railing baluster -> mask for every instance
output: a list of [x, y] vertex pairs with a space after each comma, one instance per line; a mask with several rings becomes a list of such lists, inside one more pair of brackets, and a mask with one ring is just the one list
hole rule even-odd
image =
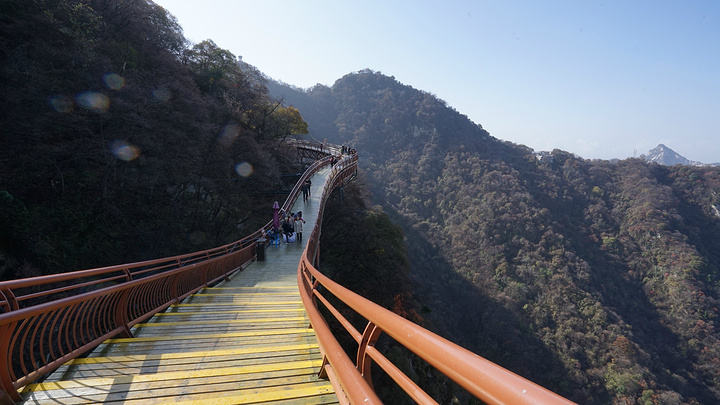
[[[52, 321], [53, 312], [45, 314], [44, 319], [43, 318], [39, 324], [38, 322], [38, 327], [34, 333], [36, 333], [39, 331], [40, 336], [39, 339], [39, 343], [38, 347], [39, 351], [39, 357], [43, 365], [47, 364], [48, 358], [46, 353], [46, 349], [45, 340], [48, 333], [48, 329], [47, 325]], [[34, 341], [37, 339], [33, 336], [32, 340]]]
[[69, 349], [73, 346], [70, 343], [70, 325], [72, 324], [73, 320], [72, 314], [75, 314], [76, 305], [74, 304], [65, 308], [67, 309], [62, 322], [60, 330], [58, 334], [60, 336], [64, 335], [64, 339], [61, 339], [62, 344], [61, 349], [60, 358], [73, 350]]
[[53, 321], [51, 325], [49, 330], [48, 345], [50, 355], [52, 360], [56, 360], [57, 356], [55, 352], [55, 347], [59, 339], [60, 334], [59, 333], [60, 324], [58, 324], [62, 317], [64, 310], [61, 308], [53, 312]]
[[371, 368], [372, 362], [370, 358], [366, 353], [369, 346], [374, 346], [382, 331], [372, 322], [369, 321], [363, 333], [358, 346], [357, 358], [356, 363], [359, 370], [369, 385], [373, 387], [371, 376]]
[[[19, 331], [24, 331], [21, 336], [19, 333], [16, 337], [21, 337], [19, 341], [19, 363], [21, 370], [23, 374], [28, 374], [27, 366], [25, 360], [25, 344], [27, 340], [27, 336], [36, 318], [37, 317], [33, 317], [24, 320], [20, 326]], [[15, 347], [15, 341], [13, 341], [11, 346]]]
[[114, 313], [115, 313], [115, 328], [121, 327], [122, 331], [119, 336], [122, 338], [129, 338], [133, 337], [132, 331], [130, 330], [129, 326], [130, 317], [129, 308], [132, 303], [130, 299], [131, 293], [135, 292], [136, 288], [128, 288], [130, 289], [125, 289], [121, 292], [117, 301]]
[[12, 370], [14, 362], [12, 362], [11, 342], [12, 340], [10, 331], [14, 329], [16, 323], [9, 323], [0, 326], [0, 389], [3, 389], [0, 393], [0, 404], [9, 403], [13, 403], [20, 400], [20, 396], [15, 389], [13, 385], [15, 378], [13, 370]]

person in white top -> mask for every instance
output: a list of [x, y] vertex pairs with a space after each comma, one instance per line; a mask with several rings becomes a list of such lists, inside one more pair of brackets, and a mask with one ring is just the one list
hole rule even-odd
[[307, 222], [302, 218], [302, 212], [300, 211], [295, 215], [294, 222], [294, 229], [297, 236], [297, 241], [299, 242], [302, 240], [303, 224]]

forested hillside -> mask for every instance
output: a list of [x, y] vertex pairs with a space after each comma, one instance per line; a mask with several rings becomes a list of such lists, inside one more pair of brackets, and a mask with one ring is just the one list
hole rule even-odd
[[174, 17], [150, 1], [6, 0], [0, 2], [0, 255], [0, 278], [11, 278], [89, 268], [196, 251], [236, 240], [269, 220], [272, 202], [285, 196], [262, 193], [277, 189], [279, 174], [299, 171], [292, 153], [282, 141], [290, 134], [307, 133], [307, 126], [295, 109], [285, 108], [269, 96], [262, 75], [210, 41], [189, 45]]
[[588, 161], [557, 149], [540, 157], [527, 147], [500, 141], [431, 94], [406, 86], [387, 76], [367, 70], [344, 76], [331, 87], [319, 85], [306, 91], [271, 83], [271, 92], [299, 109], [315, 137], [358, 149], [375, 200], [404, 230], [409, 248], [410, 274], [428, 326], [489, 359], [580, 403], [640, 403], [644, 404], [713, 403], [720, 401], [720, 334], [716, 329], [720, 275], [720, 169], [679, 166], [667, 167], [632, 159], [616, 162]]

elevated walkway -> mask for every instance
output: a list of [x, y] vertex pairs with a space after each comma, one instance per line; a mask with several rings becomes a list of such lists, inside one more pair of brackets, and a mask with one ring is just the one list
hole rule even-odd
[[203, 289], [132, 329], [134, 338], [108, 339], [86, 358], [72, 360], [57, 370], [42, 382], [28, 385], [21, 393], [25, 403], [50, 404], [102, 403], [143, 403], [244, 404], [257, 403], [308, 404], [339, 403], [330, 382], [316, 376], [322, 364], [322, 355], [299, 295], [297, 281], [298, 264], [310, 232], [316, 224], [322, 190], [330, 169], [325, 167], [312, 177], [311, 199], [304, 203], [300, 197], [293, 207], [292, 212], [302, 211], [306, 222], [303, 242], [265, 247], [265, 261], [256, 261], [217, 286]]

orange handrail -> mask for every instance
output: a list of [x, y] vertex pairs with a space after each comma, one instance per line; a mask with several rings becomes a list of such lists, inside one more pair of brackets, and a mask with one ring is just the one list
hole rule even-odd
[[[97, 346], [105, 340], [114, 336], [130, 337], [132, 327], [204, 287], [223, 279], [252, 260], [255, 255], [255, 246], [251, 244], [226, 254], [139, 278], [21, 308], [12, 288], [32, 286], [33, 281], [47, 281], [39, 278], [0, 283], [0, 291], [11, 310], [0, 314], [0, 381], [3, 392], [0, 396], [0, 403], [4, 399], [20, 400], [17, 389], [52, 371], [69, 360]], [[57, 290], [70, 291], [67, 287], [27, 295], [41, 297], [57, 294]], [[103, 271], [82, 273], [82, 276], [109, 274]], [[84, 286], [96, 284], [83, 282]]]
[[[370, 379], [370, 365], [373, 360], [417, 403], [432, 404], [437, 403], [374, 347], [377, 338], [383, 332], [414, 353], [472, 394], [489, 404], [572, 404], [572, 402], [459, 346], [356, 294], [328, 278], [314, 267], [318, 262], [320, 234], [325, 201], [332, 189], [354, 172], [357, 158], [350, 160], [345, 158], [335, 169], [332, 180], [327, 182], [321, 200], [320, 213], [298, 267], [298, 282], [303, 302], [325, 358], [325, 372], [334, 373], [331, 379], [339, 397], [355, 404], [380, 404], [380, 400], [374, 393]], [[355, 365], [344, 352], [320, 311], [323, 306], [347, 331], [358, 344], [357, 359]], [[323, 290], [330, 293], [368, 321], [363, 334], [356, 330], [325, 297]]]
[[[220, 247], [178, 256], [127, 264], [10, 281], [0, 282], [0, 404], [21, 400], [17, 389], [54, 370], [66, 362], [92, 349], [110, 337], [130, 337], [132, 327], [204, 287], [216, 283], [245, 266], [256, 257], [256, 241], [264, 230], [270, 229], [271, 220], [263, 228], [243, 239]], [[330, 161], [326, 158], [315, 162], [301, 177], [302, 182]], [[298, 195], [300, 188], [298, 183], [282, 207], [291, 207]], [[315, 153], [323, 151], [316, 144], [298, 143], [297, 148], [308, 148]]]

